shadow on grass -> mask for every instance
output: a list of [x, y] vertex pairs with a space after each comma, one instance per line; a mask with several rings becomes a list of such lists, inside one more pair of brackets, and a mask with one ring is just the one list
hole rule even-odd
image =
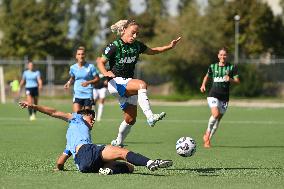
[[212, 146], [215, 148], [284, 148], [284, 146]]
[[160, 177], [167, 176], [163, 174], [151, 173], [136, 173], [138, 172], [134, 173], [136, 172], [130, 174], [145, 176], [156, 176]]
[[187, 171], [192, 172], [199, 173], [199, 176], [219, 176], [218, 172], [221, 171], [236, 171], [253, 170], [280, 170], [283, 168], [244, 168], [246, 167], [242, 168], [241, 167], [239, 168], [204, 168], [188, 169], [170, 169], [168, 170], [181, 171]]
[[[162, 144], [162, 142], [146, 142], [142, 141], [140, 142], [128, 142], [124, 144], [123, 143], [123, 147], [126, 147], [130, 145], [131, 144]], [[97, 142], [96, 145], [110, 145], [107, 143], [103, 143]]]
[[162, 142], [153, 142], [149, 141], [149, 142], [142, 141], [140, 142], [127, 142], [127, 144], [162, 144]]

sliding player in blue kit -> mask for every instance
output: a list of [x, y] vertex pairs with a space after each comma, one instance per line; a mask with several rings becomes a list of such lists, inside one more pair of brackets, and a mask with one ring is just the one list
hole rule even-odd
[[[97, 145], [92, 143], [91, 132], [95, 122], [95, 111], [88, 109], [81, 110], [76, 113], [68, 113], [62, 112], [50, 107], [32, 104], [24, 101], [18, 103], [21, 108], [29, 108], [59, 119], [65, 120], [69, 124], [67, 129], [66, 138], [67, 142], [66, 145], [66, 149], [72, 153], [75, 163], [79, 171], [85, 173], [99, 173], [104, 175], [124, 173], [132, 173], [134, 170], [134, 166], [144, 166], [151, 171], [155, 171], [159, 168], [164, 168], [172, 166], [173, 162], [170, 160], [162, 160], [160, 159], [152, 160], [138, 153], [135, 153], [124, 148], [108, 145]], [[123, 160], [123, 162], [117, 161], [115, 160]]]

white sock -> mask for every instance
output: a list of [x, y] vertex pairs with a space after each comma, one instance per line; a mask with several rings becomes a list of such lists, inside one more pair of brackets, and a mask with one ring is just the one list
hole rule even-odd
[[145, 89], [139, 89], [138, 92], [138, 103], [142, 110], [144, 114], [147, 118], [147, 119], [151, 117], [153, 114], [152, 109], [151, 111], [149, 100], [147, 94], [147, 90]]
[[213, 126], [213, 127], [210, 134], [209, 138], [211, 139], [214, 134], [216, 131], [219, 125], [219, 121], [220, 122], [217, 118], [217, 120]]
[[214, 125], [218, 119], [217, 119], [212, 116], [210, 116], [208, 123], [207, 131], [205, 132], [209, 133], [207, 132], [211, 133], [212, 130]]
[[124, 141], [131, 129], [132, 125], [129, 124], [124, 120], [120, 125], [117, 138], [116, 140], [118, 144], [123, 144]]
[[104, 104], [100, 103], [98, 105], [98, 111], [97, 109], [98, 113], [97, 120], [100, 121], [101, 119], [104, 106]]

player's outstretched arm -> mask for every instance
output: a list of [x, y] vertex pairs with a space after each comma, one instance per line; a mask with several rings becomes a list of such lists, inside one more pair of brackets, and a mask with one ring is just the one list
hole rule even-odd
[[19, 101], [19, 106], [22, 108], [30, 108], [36, 110], [40, 112], [56, 118], [61, 119], [65, 121], [67, 121], [72, 118], [72, 114], [71, 113], [67, 113], [58, 111], [55, 109], [50, 107], [44, 106], [39, 105], [31, 104], [25, 101], [21, 101], [20, 103]]
[[151, 48], [147, 48], [145, 52], [143, 53], [150, 55], [158, 54], [166, 51], [171, 49], [175, 47], [177, 43], [181, 40], [181, 37], [177, 37], [179, 38], [172, 40], [169, 44], [164, 46]]

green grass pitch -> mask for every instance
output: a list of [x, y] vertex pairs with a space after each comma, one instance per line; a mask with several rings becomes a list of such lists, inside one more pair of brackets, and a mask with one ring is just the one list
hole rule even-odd
[[[0, 188], [114, 188], [162, 188], [217, 188], [284, 188], [284, 108], [251, 108], [229, 107], [212, 142], [213, 147], [205, 150], [202, 145], [202, 136], [206, 128], [209, 115], [209, 108], [205, 106], [153, 106], [154, 112], [166, 111], [167, 115], [165, 119], [157, 124], [153, 129], [147, 126], [145, 117], [139, 112], [137, 121], [126, 141], [127, 148], [145, 155], [151, 158], [160, 158], [171, 159], [175, 162], [172, 167], [152, 172], [143, 167], [136, 167], [134, 174], [102, 176], [97, 174], [84, 174], [77, 171], [72, 158], [69, 159], [65, 167], [67, 171], [54, 173], [53, 169], [58, 155], [65, 149], [65, 141], [66, 123], [42, 114], [37, 114], [37, 120], [32, 122], [28, 120], [27, 110], [22, 110], [14, 104], [0, 105]], [[122, 113], [117, 105], [105, 105], [105, 110], [102, 121], [96, 124], [92, 132], [94, 142], [100, 144], [108, 143], [116, 137], [118, 126], [122, 120]], [[197, 151], [193, 157], [185, 158], [178, 156], [175, 151], [175, 141], [182, 136], [189, 136], [195, 139], [197, 143]], [[71, 105], [65, 102], [42, 101], [46, 105], [53, 106], [63, 111], [71, 111]]]

